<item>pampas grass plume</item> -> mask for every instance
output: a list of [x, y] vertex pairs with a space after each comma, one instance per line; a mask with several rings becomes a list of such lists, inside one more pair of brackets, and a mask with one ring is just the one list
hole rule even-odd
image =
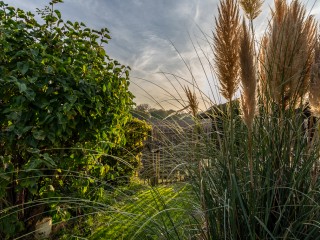
[[246, 17], [250, 20], [254, 20], [261, 12], [261, 7], [263, 3], [263, 1], [261, 0], [240, 0], [240, 2], [239, 2], [242, 8], [245, 13]]
[[233, 96], [238, 89], [239, 81], [239, 65], [238, 61], [239, 45], [239, 33], [240, 27], [239, 8], [236, 0], [222, 0], [218, 8], [218, 18], [214, 20], [216, 24], [215, 31], [213, 38], [214, 42], [214, 50], [216, 70], [217, 74], [220, 84], [220, 89], [222, 96], [231, 102]]
[[312, 64], [311, 80], [309, 88], [309, 102], [312, 114], [317, 117], [320, 117], [320, 44], [318, 40], [315, 51], [315, 60], [313, 66]]
[[265, 80], [268, 86], [265, 90], [271, 91], [267, 94], [273, 99], [273, 101], [283, 108], [285, 108], [291, 105], [293, 106], [300, 102], [306, 95], [310, 77], [310, 71], [312, 60], [312, 55], [315, 38], [316, 26], [312, 16], [306, 17], [306, 9], [296, 0], [292, 1], [290, 5], [286, 5], [286, 1], [279, 0], [275, 0], [275, 8], [272, 21], [269, 26], [269, 30], [266, 36], [268, 40], [263, 61], [265, 65], [261, 74]]
[[244, 20], [242, 26], [242, 31], [240, 43], [240, 51], [239, 58], [240, 56], [241, 82], [242, 92], [241, 96], [240, 105], [243, 119], [248, 128], [251, 130], [252, 128], [253, 121], [256, 110], [256, 78], [254, 66], [253, 53], [251, 38], [245, 22]]
[[188, 99], [189, 107], [193, 116], [193, 117], [197, 117], [196, 116], [198, 112], [199, 107], [199, 103], [197, 99], [197, 97], [194, 91], [193, 93], [188, 86], [185, 86], [183, 89]]

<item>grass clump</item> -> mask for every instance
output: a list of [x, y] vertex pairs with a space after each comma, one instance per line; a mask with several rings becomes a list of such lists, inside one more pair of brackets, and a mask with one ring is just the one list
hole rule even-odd
[[[219, 122], [220, 126], [214, 128], [213, 140], [220, 144], [207, 144], [209, 164], [194, 171], [195, 185], [204, 214], [204, 218], [201, 229], [203, 239], [320, 239], [320, 195], [319, 191], [320, 183], [318, 167], [319, 157], [319, 136], [318, 119], [316, 115], [320, 102], [315, 100], [320, 93], [313, 91], [319, 87], [318, 76], [318, 45], [316, 48], [317, 26], [315, 18], [306, 15], [305, 7], [297, 0], [288, 4], [284, 1], [275, 0], [275, 7], [266, 33], [260, 43], [261, 49], [259, 55], [255, 55], [253, 40], [256, 36], [249, 36], [245, 20], [242, 27], [239, 48], [223, 45], [237, 38], [238, 27], [234, 27], [234, 32], [222, 34], [221, 29], [229, 29], [229, 20], [239, 18], [236, 9], [237, 3], [229, 0], [221, 0], [216, 30], [213, 41], [215, 51], [217, 75], [221, 84], [220, 90], [227, 101], [225, 111], [218, 106], [213, 108], [210, 116], [214, 122]], [[241, 1], [250, 23], [257, 16], [248, 13], [257, 6], [255, 1]], [[237, 100], [233, 100], [239, 78], [241, 83], [240, 108]], [[238, 63], [241, 69], [231, 78], [231, 74], [236, 72], [234, 68]], [[232, 24], [237, 24], [238, 20], [231, 20]], [[227, 40], [216, 40], [226, 36]], [[229, 60], [221, 56], [231, 56]], [[216, 134], [219, 130], [223, 134]]]

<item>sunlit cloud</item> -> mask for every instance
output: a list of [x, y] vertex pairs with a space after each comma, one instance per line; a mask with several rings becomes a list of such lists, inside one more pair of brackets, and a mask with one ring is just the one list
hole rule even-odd
[[[63, 4], [57, 4], [58, 9], [62, 12], [64, 19], [86, 23], [88, 27], [99, 29], [106, 26], [110, 31], [112, 39], [105, 48], [109, 56], [132, 68], [130, 89], [136, 97], [136, 103], [148, 103], [155, 106], [154, 99], [164, 107], [170, 108], [174, 105], [179, 105], [179, 101], [174, 104], [173, 98], [179, 100], [182, 96], [181, 86], [196, 81], [202, 92], [217, 99], [218, 93], [216, 89], [217, 81], [208, 61], [212, 63], [213, 55], [210, 47], [215, 16], [217, 15], [218, 0], [165, 0], [161, 1], [143, 0], [65, 0]], [[265, 0], [260, 16], [254, 22], [258, 41], [266, 30], [270, 16], [270, 9], [273, 5], [273, 0]], [[50, 1], [36, 0], [11, 0], [7, 2], [16, 7], [33, 11], [37, 8], [42, 8]], [[320, 16], [320, 0], [305, 0], [301, 2], [307, 3], [308, 11], [319, 20]], [[159, 72], [169, 73], [180, 76], [180, 83], [171, 75], [165, 76]], [[200, 62], [192, 42], [195, 46], [200, 57]], [[207, 107], [203, 103], [203, 108]]]

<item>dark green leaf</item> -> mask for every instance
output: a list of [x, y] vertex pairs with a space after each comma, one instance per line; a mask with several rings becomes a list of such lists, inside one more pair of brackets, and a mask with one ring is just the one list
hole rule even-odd
[[46, 153], [42, 155], [44, 160], [45, 160], [45, 164], [46, 166], [52, 168], [50, 167], [55, 167], [56, 165], [56, 164], [52, 158], [50, 157], [48, 153]]
[[27, 89], [27, 87], [25, 83], [23, 83], [17, 82], [17, 84], [19, 88], [20, 93], [25, 92]]
[[17, 67], [22, 74], [23, 75], [28, 71], [29, 67], [29, 66], [28, 62], [18, 62], [17, 65]]
[[31, 133], [33, 133], [33, 137], [38, 140], [44, 140], [45, 138], [45, 132], [42, 130], [35, 130]]
[[54, 11], [59, 19], [61, 19], [61, 14], [59, 10], [54, 10]]

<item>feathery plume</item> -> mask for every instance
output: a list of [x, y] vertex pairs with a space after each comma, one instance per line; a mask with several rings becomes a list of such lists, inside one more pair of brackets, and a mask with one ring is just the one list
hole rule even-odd
[[183, 89], [188, 99], [189, 106], [191, 110], [193, 117], [195, 117], [196, 116], [198, 112], [198, 108], [199, 102], [198, 103], [197, 97], [195, 93], [196, 92], [191, 92], [190, 88], [186, 86]]
[[240, 51], [239, 55], [240, 59], [241, 79], [241, 83], [242, 91], [240, 101], [240, 106], [242, 114], [242, 118], [248, 129], [249, 136], [248, 137], [248, 153], [249, 159], [250, 179], [252, 188], [254, 186], [253, 171], [252, 146], [252, 132], [253, 122], [256, 110], [256, 78], [254, 66], [253, 53], [253, 47], [250, 35], [247, 29], [245, 21], [243, 20], [241, 37], [240, 44]]
[[287, 5], [286, 1], [282, 0], [276, 0], [274, 1], [275, 5], [275, 10], [272, 11], [273, 19], [277, 24], [279, 24], [283, 21], [284, 17], [285, 14], [287, 9]]
[[250, 35], [244, 20], [242, 26], [242, 31], [240, 43], [240, 51], [239, 58], [240, 56], [241, 81], [241, 85], [242, 89], [240, 105], [243, 119], [249, 130], [251, 130], [254, 116], [256, 111], [256, 78], [254, 66], [253, 53], [252, 45]]
[[240, 2], [239, 2], [243, 10], [244, 11], [247, 18], [252, 21], [253, 20], [261, 13], [261, 7], [263, 3], [263, 0], [240, 0]]
[[315, 59], [316, 50], [315, 49], [318, 43], [317, 36], [317, 29], [318, 25], [313, 16], [309, 16], [306, 20], [304, 26], [303, 32], [302, 34], [306, 36], [307, 36], [307, 57], [308, 55], [306, 66], [306, 70], [309, 74], [306, 77], [310, 78], [305, 81], [306, 85], [302, 86], [302, 87], [306, 92], [308, 89], [311, 77], [311, 69]]
[[267, 89], [267, 85], [266, 66], [266, 57], [267, 59], [266, 53], [266, 49], [268, 45], [268, 38], [266, 34], [262, 37], [262, 38], [260, 42], [259, 56], [258, 63], [258, 70], [259, 74], [258, 83], [258, 88], [259, 96], [261, 96], [264, 98], [265, 98], [264, 94], [268, 92]]
[[238, 87], [239, 83], [239, 79], [238, 75], [239, 71], [238, 55], [239, 51], [239, 9], [236, 0], [222, 0], [218, 8], [218, 19], [215, 19], [216, 26], [215, 28], [215, 32], [213, 37], [214, 41], [214, 49], [215, 61], [217, 73], [218, 78], [221, 86], [220, 89], [222, 96], [226, 98], [230, 102]]
[[312, 55], [315, 39], [316, 25], [314, 19], [310, 16], [306, 17], [306, 12], [304, 7], [296, 0], [292, 1], [291, 5], [287, 5], [285, 1], [281, 0], [275, 0], [275, 9], [273, 12], [273, 18], [269, 26], [269, 30], [267, 34], [268, 43], [267, 44], [263, 61], [264, 65], [261, 74], [265, 79], [267, 86], [265, 90], [269, 91], [268, 94], [279, 106], [286, 107], [290, 104], [296, 105], [305, 97], [309, 83], [310, 75], [310, 69], [312, 61]]
[[318, 41], [316, 45], [314, 62], [312, 66], [311, 79], [309, 89], [309, 102], [312, 114], [317, 117], [320, 117], [320, 42]]

